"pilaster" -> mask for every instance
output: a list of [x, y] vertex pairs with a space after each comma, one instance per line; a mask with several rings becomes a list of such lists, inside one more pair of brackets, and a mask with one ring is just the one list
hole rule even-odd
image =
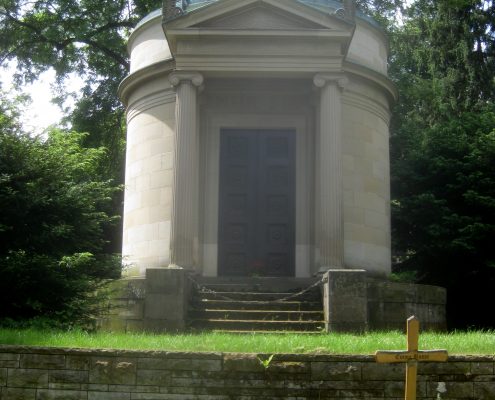
[[188, 72], [173, 72], [169, 77], [169, 81], [176, 89], [176, 119], [174, 161], [174, 175], [170, 246], [170, 266], [193, 269], [198, 265], [199, 252], [198, 187], [198, 160], [199, 156], [198, 149], [198, 125], [197, 88], [203, 84], [203, 77], [200, 73]]
[[316, 164], [319, 190], [317, 194], [318, 198], [316, 203], [320, 210], [315, 214], [319, 217], [315, 220], [316, 237], [316, 246], [319, 251], [320, 271], [323, 272], [329, 269], [338, 269], [344, 267], [344, 246], [342, 188], [342, 107], [341, 92], [349, 81], [345, 76], [338, 74], [317, 74], [314, 78], [314, 84], [320, 89], [320, 108], [319, 112], [320, 124], [318, 154], [316, 158], [318, 165]]

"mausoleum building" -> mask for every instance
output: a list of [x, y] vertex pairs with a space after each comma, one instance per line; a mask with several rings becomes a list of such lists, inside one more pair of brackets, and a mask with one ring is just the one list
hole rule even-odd
[[383, 30], [374, 20], [356, 10], [353, 0], [164, 0], [163, 9], [150, 14], [139, 23], [128, 42], [132, 70], [120, 87], [120, 96], [127, 108], [127, 141], [123, 249], [126, 268], [113, 302], [120, 307], [100, 322], [105, 329], [167, 331], [190, 329], [305, 331], [362, 331], [368, 329], [402, 328], [404, 319], [415, 313], [427, 329], [445, 328], [445, 289], [386, 281], [391, 270], [389, 136], [390, 110], [398, 94], [387, 76], [388, 42]]
[[355, 10], [352, 3], [326, 0], [191, 0], [166, 2], [164, 8], [149, 15], [136, 27], [129, 40], [131, 72], [121, 85], [120, 95], [127, 107], [127, 153], [123, 251], [130, 275], [144, 275], [147, 268], [178, 266], [205, 276], [265, 276], [308, 277], [328, 269], [363, 269], [382, 276], [390, 273], [390, 244], [389, 133], [390, 109], [396, 96], [395, 88], [387, 77], [387, 37], [375, 21]]

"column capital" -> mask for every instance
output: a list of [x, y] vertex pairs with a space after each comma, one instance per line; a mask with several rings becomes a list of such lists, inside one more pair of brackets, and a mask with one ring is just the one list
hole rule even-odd
[[194, 86], [199, 87], [202, 85], [204, 80], [203, 75], [197, 72], [181, 71], [174, 71], [169, 75], [168, 79], [172, 86], [178, 86], [182, 82], [187, 81], [191, 82]]
[[343, 90], [345, 89], [349, 82], [349, 79], [345, 75], [336, 73], [332, 74], [333, 73], [319, 73], [314, 76], [313, 81], [314, 85], [319, 88], [323, 88], [330, 83], [336, 84], [340, 88]]

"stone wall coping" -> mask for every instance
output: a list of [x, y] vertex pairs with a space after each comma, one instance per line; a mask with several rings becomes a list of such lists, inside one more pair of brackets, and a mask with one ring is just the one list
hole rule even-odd
[[434, 290], [438, 290], [439, 288], [445, 290], [443, 287], [436, 286], [434, 285], [414, 283], [412, 282], [407, 282], [388, 280], [379, 279], [371, 277], [367, 277], [367, 284], [372, 284], [380, 286], [403, 286], [416, 287], [430, 289]]
[[145, 350], [102, 349], [76, 348], [53, 347], [31, 346], [0, 345], [0, 353], [38, 354], [65, 355], [119, 357], [126, 357], [161, 358], [159, 357], [186, 359], [222, 359], [222, 353], [212, 352], [192, 352]]
[[[246, 353], [224, 352], [193, 352], [142, 350], [100, 349], [74, 348], [30, 346], [6, 345], [0, 345], [0, 353], [34, 354], [53, 355], [67, 355], [107, 357], [157, 358], [180, 359], [203, 359], [214, 360], [248, 358], [259, 358], [264, 359], [269, 357], [273, 354], [273, 361], [325, 362], [374, 362], [374, 355], [329, 354], [301, 353], [300, 354], [280, 353]], [[495, 355], [465, 355], [455, 354], [449, 356], [448, 362], [495, 362]]]

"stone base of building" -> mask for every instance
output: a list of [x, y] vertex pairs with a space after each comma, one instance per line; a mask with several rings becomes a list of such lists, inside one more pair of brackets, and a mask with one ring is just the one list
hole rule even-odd
[[140, 332], [144, 331], [153, 332], [177, 332], [186, 330], [188, 306], [190, 295], [190, 282], [187, 271], [183, 269], [156, 269], [147, 269], [145, 278], [124, 278], [113, 283], [111, 289], [111, 297], [108, 313], [98, 321], [98, 328], [109, 331]]
[[446, 315], [446, 289], [435, 286], [393, 282], [370, 277], [365, 270], [328, 270], [323, 277], [323, 298], [326, 328], [326, 332], [358, 332], [370, 330], [405, 330], [405, 319], [413, 315], [419, 318], [422, 330], [446, 330], [447, 326]]
[[[446, 316], [446, 290], [440, 287], [407, 283], [392, 282], [369, 277], [365, 270], [328, 270], [322, 277], [322, 293], [326, 332], [363, 332], [371, 330], [404, 330], [405, 320], [413, 314], [419, 318], [422, 330], [443, 330], [447, 329]], [[178, 332], [187, 330], [188, 305], [192, 293], [188, 270], [178, 269], [155, 268], [146, 270], [146, 277], [121, 279], [113, 284], [109, 311], [107, 315], [101, 318], [98, 325], [101, 330], [132, 332]]]

